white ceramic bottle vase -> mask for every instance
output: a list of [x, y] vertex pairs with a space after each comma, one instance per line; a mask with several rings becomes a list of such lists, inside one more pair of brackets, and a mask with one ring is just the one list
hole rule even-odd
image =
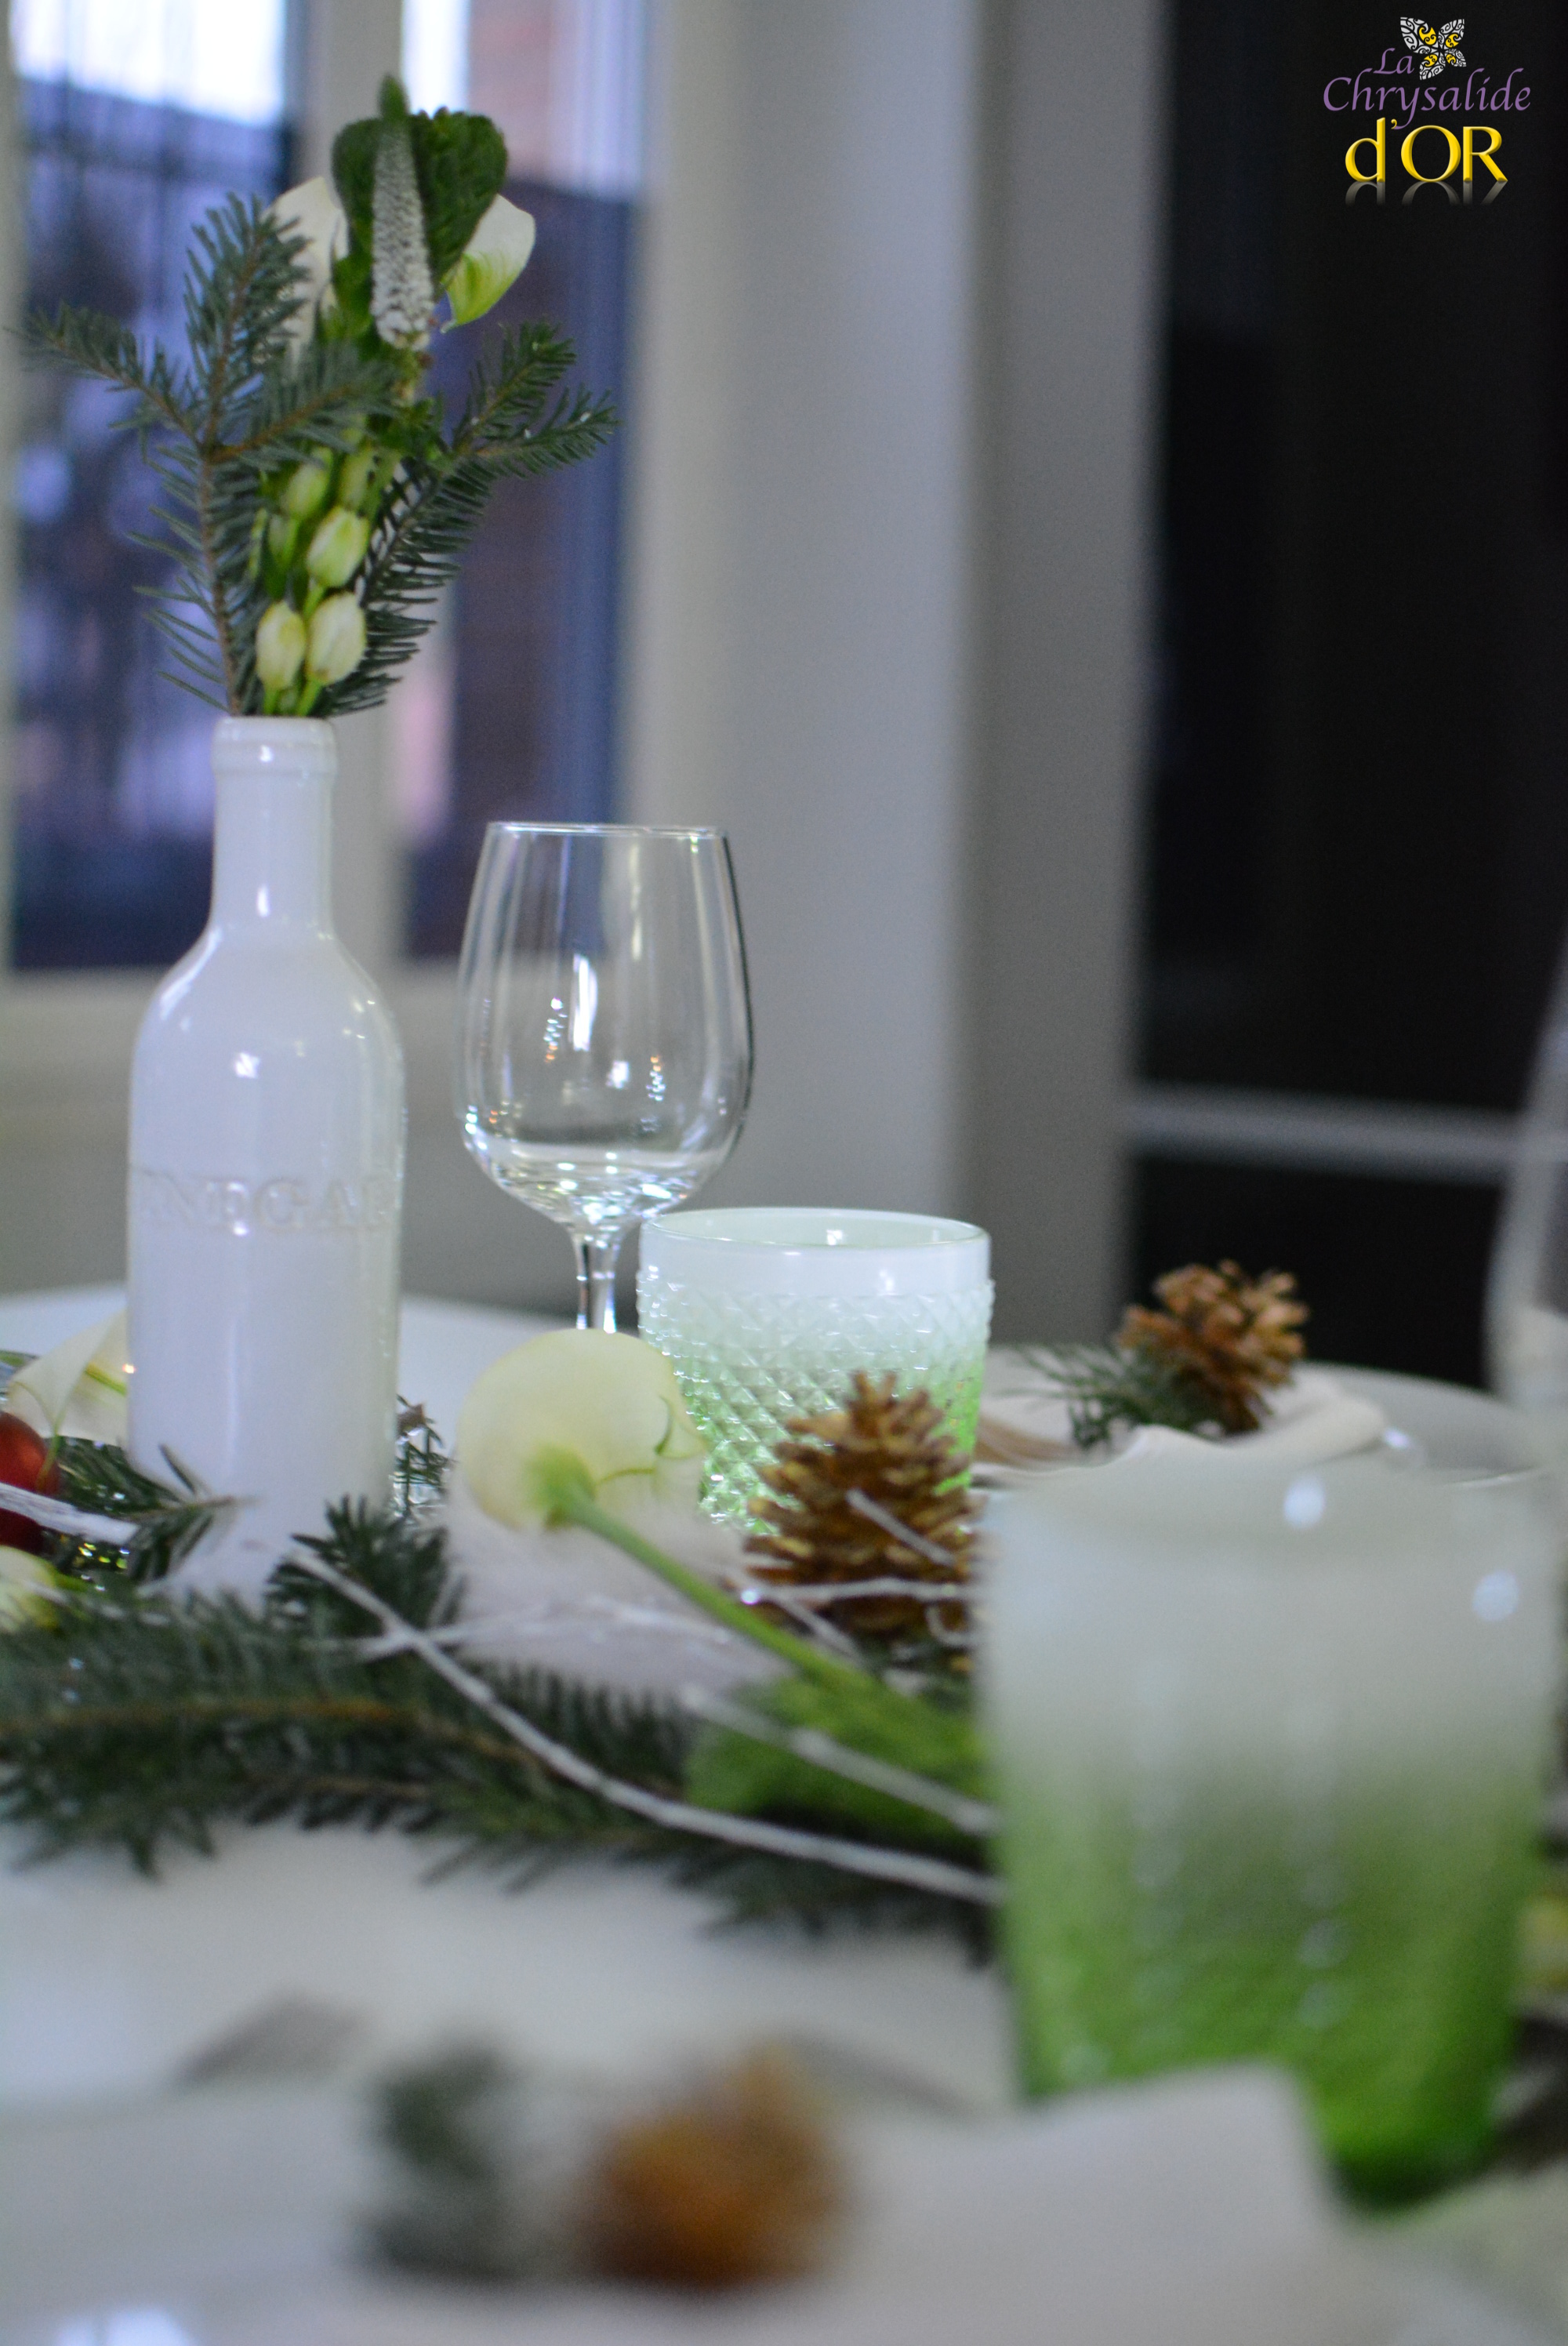
[[335, 937], [331, 907], [331, 819], [337, 752], [331, 725], [314, 719], [223, 719], [214, 731], [217, 801], [213, 899], [208, 929], [158, 990], [137, 1036], [131, 1085], [128, 1330], [131, 1452], [146, 1470], [167, 1476], [166, 1449], [213, 1490], [248, 1502], [183, 1567], [182, 1579], [255, 1593], [291, 1534], [321, 1531], [325, 1504], [346, 1494], [386, 1501], [395, 1442], [397, 1314], [404, 1131], [402, 1062], [394, 1024], [373, 985]]

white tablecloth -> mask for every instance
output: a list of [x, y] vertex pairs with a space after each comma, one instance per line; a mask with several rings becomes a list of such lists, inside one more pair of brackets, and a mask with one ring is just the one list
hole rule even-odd
[[[999, 1984], [941, 1940], [864, 1939], [810, 1945], [789, 1932], [714, 1933], [714, 1907], [643, 1872], [570, 1864], [514, 1895], [480, 1872], [427, 1884], [438, 1845], [343, 1829], [306, 1835], [282, 1826], [229, 1833], [219, 1862], [176, 1854], [150, 1884], [115, 1857], [87, 1857], [0, 1876], [0, 2109], [155, 2086], [199, 2047], [281, 1996], [303, 1994], [358, 2017], [365, 2063], [456, 2033], [484, 2035], [586, 2068], [657, 2069], [696, 2050], [736, 2048], [763, 2033], [807, 2035], [922, 2081], [942, 2097], [989, 2107], [1004, 2101], [1009, 2070], [1005, 2010]], [[515, 1314], [411, 1299], [404, 1308], [402, 1389], [450, 1430], [467, 1384], [492, 1359], [547, 1323]], [[102, 1289], [0, 1300], [0, 1348], [39, 1350], [116, 1308], [117, 1292]]]

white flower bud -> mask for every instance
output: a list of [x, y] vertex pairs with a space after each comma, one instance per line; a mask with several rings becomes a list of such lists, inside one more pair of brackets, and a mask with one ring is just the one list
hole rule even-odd
[[255, 657], [257, 675], [268, 691], [280, 691], [292, 683], [298, 675], [306, 652], [306, 627], [302, 617], [285, 601], [277, 601], [264, 614], [257, 628]]
[[318, 460], [312, 459], [300, 464], [290, 475], [283, 488], [280, 502], [284, 513], [301, 518], [308, 518], [319, 511], [329, 495], [331, 476], [330, 467]]
[[366, 640], [365, 615], [351, 593], [338, 593], [328, 597], [317, 609], [310, 624], [306, 668], [309, 679], [322, 686], [337, 684], [352, 672], [363, 656]]
[[463, 253], [445, 280], [453, 326], [469, 322], [486, 313], [509, 288], [526, 263], [535, 244], [535, 226], [533, 217], [498, 196], [487, 209]]
[[378, 459], [378, 450], [367, 444], [347, 458], [343, 465], [339, 485], [339, 503], [344, 506], [357, 510], [364, 497]]
[[312, 579], [331, 589], [346, 586], [362, 559], [369, 539], [369, 520], [340, 505], [332, 508], [316, 527], [306, 554], [306, 567]]

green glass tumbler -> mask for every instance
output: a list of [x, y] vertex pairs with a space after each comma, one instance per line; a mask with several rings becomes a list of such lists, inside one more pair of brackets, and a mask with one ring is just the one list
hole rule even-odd
[[944, 1414], [948, 1437], [967, 1460], [974, 1446], [993, 1300], [986, 1232], [964, 1222], [901, 1212], [759, 1208], [676, 1212], [644, 1224], [637, 1291], [640, 1332], [667, 1355], [708, 1452], [703, 1504], [715, 1517], [745, 1523], [764, 1467], [790, 1419], [840, 1407], [855, 1371], [893, 1375], [900, 1393], [923, 1388]]
[[1396, 2198], [1466, 2169], [1482, 2154], [1509, 2040], [1519, 1911], [1530, 1882], [1558, 1678], [1558, 1521], [1544, 1475], [1459, 1485], [1371, 1458], [1297, 1472], [1169, 1457], [1065, 1471], [1003, 1502], [982, 1668], [1009, 1892], [1003, 1923], [1023, 2090], [1038, 2094], [1194, 2065], [1258, 2058], [1284, 2065], [1305, 2086], [1326, 2148], [1355, 2187]]

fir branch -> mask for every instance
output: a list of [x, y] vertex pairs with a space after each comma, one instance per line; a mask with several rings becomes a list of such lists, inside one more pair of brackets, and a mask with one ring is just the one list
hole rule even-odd
[[234, 418], [233, 437], [214, 444], [214, 458], [222, 464], [246, 467], [245, 492], [250, 494], [259, 469], [291, 466], [326, 450], [342, 453], [355, 444], [368, 421], [383, 421], [395, 412], [396, 372], [387, 361], [364, 356], [355, 346], [340, 342], [309, 345], [294, 362], [262, 377]]
[[398, 1443], [393, 1482], [395, 1509], [400, 1515], [408, 1516], [421, 1505], [442, 1497], [448, 1482], [452, 1462], [437, 1431], [422, 1404], [411, 1404], [399, 1396]]
[[129, 393], [136, 403], [120, 424], [145, 434], [161, 426], [187, 434], [197, 429], [190, 385], [178, 382], [165, 353], [156, 348], [149, 362], [144, 360], [132, 329], [99, 312], [61, 305], [52, 318], [39, 311], [25, 325], [25, 344], [36, 358], [51, 357], [76, 373], [107, 382], [111, 387]]
[[585, 393], [560, 397], [546, 416], [549, 396], [575, 362], [573, 345], [545, 322], [529, 321], [501, 336], [492, 353], [480, 359], [472, 372], [467, 404], [453, 435], [452, 454], [454, 460], [484, 459], [504, 470], [540, 472], [583, 457], [606, 443], [617, 423], [609, 401], [591, 399]]
[[[440, 1531], [348, 1508], [335, 1509], [308, 1569], [288, 1566], [275, 1576], [260, 1614], [226, 1597], [184, 1597], [128, 1586], [63, 1596], [50, 1626], [25, 1625], [0, 1639], [0, 1820], [21, 1828], [36, 1857], [92, 1846], [119, 1848], [146, 1872], [169, 1846], [210, 1851], [220, 1823], [290, 1818], [305, 1827], [352, 1822], [443, 1839], [452, 1863], [484, 1862], [520, 1883], [545, 1863], [583, 1850], [660, 1864], [681, 1882], [728, 1900], [737, 1919], [792, 1914], [811, 1928], [890, 1921], [953, 1929], [975, 1944], [993, 1887], [983, 1875], [890, 1846], [703, 1815], [680, 1800], [692, 1729], [671, 1708], [572, 1686], [540, 1672], [469, 1671], [514, 1721], [504, 1727], [406, 1647], [406, 1632], [449, 1627], [459, 1602]], [[403, 1630], [402, 1649], [390, 1651], [357, 1635], [370, 1594]], [[856, 1875], [799, 1859], [840, 1848], [871, 1869]], [[602, 1797], [595, 1779], [613, 1780], [643, 1795], [635, 1808]], [[575, 1782], [552, 1764], [556, 1748], [573, 1759]]]

